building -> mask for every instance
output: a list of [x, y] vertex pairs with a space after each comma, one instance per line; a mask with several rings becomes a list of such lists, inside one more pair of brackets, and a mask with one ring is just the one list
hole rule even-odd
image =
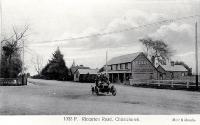
[[74, 74], [77, 69], [91, 69], [88, 67], [86, 67], [82, 65], [76, 65], [74, 59], [72, 65], [70, 68], [70, 76], [71, 76], [70, 80], [74, 80]]
[[74, 72], [78, 69], [89, 69], [89, 67], [86, 67], [82, 65], [76, 65], [74, 59], [72, 65], [70, 68], [71, 74], [74, 75]]
[[74, 74], [77, 69], [90, 69], [90, 67], [86, 67], [82, 65], [78, 66], [79, 65], [75, 66], [74, 66], [69, 69], [71, 69], [71, 73]]
[[160, 79], [164, 79], [168, 80], [173, 79], [179, 79], [183, 78], [183, 77], [188, 75], [188, 70], [182, 65], [175, 65], [175, 63], [173, 61], [169, 64], [163, 65], [159, 65], [157, 68], [160, 73]]
[[129, 80], [130, 78], [136, 81], [141, 80], [159, 79], [159, 73], [157, 69], [144, 54], [143, 52], [137, 52], [139, 53], [134, 53], [120, 56], [112, 58], [112, 59], [107, 62], [107, 68], [109, 76], [109, 80], [113, 83], [117, 82], [121, 83], [125, 83], [125, 84], [129, 83]]
[[95, 79], [98, 72], [98, 69], [77, 69], [74, 73], [74, 81], [79, 82], [94, 82]]

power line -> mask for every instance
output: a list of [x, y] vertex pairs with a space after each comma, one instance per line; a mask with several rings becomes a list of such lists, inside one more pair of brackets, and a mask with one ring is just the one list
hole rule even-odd
[[25, 51], [30, 54], [30, 55], [35, 56], [35, 55], [36, 54], [31, 51], [25, 48]]
[[108, 35], [117, 33], [126, 32], [132, 30], [143, 28], [156, 25], [160, 24], [173, 22], [183, 20], [189, 19], [193, 18], [200, 17], [200, 15], [194, 15], [190, 16], [187, 16], [173, 19], [169, 19], [161, 21], [160, 21], [153, 23], [146, 24], [135, 27], [132, 27], [120, 30], [113, 31], [102, 33], [98, 33], [90, 35], [83, 36], [79, 37], [69, 38], [57, 40], [50, 40], [37, 42], [40, 43], [42, 42], [43, 43], [57, 42], [66, 41], [77, 40], [84, 39], [92, 37], [96, 37]]
[[34, 56], [37, 55], [39, 55], [36, 51], [26, 46], [25, 47], [26, 50], [25, 51]]

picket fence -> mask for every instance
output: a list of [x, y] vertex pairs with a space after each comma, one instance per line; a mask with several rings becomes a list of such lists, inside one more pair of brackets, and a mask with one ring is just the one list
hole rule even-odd
[[[194, 80], [135, 80], [131, 79], [129, 80], [130, 84], [131, 85], [135, 86], [140, 85], [150, 85], [159, 86], [157, 87], [162, 86], [167, 86], [173, 88], [177, 86], [189, 88], [191, 87], [195, 87], [196, 85]], [[200, 85], [200, 82], [198, 82], [198, 85]]]
[[23, 77], [25, 78], [23, 80], [22, 77], [18, 77], [20, 78], [0, 78], [0, 86], [16, 86], [27, 85], [27, 78]]

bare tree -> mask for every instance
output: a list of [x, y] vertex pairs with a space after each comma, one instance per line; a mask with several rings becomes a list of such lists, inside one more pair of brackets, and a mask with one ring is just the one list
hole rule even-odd
[[169, 60], [172, 55], [173, 52], [172, 51], [168, 45], [169, 44], [167, 44], [162, 40], [153, 40], [150, 38], [145, 38], [138, 40], [145, 46], [147, 53], [147, 55], [149, 55], [153, 64], [155, 64], [155, 60], [157, 60], [159, 63], [164, 64], [165, 64], [167, 60]]
[[41, 56], [37, 54], [36, 55], [36, 56], [31, 59], [32, 65], [33, 63], [34, 68], [38, 75], [40, 74], [43, 67], [43, 60], [42, 56]]
[[[23, 42], [25, 41], [25, 37], [28, 35], [26, 35], [29, 28], [29, 26], [25, 26], [23, 30], [21, 32], [17, 31], [13, 26], [13, 33], [10, 37], [6, 38], [5, 38], [0, 42], [3, 43], [3, 48], [2, 46], [4, 60], [2, 60], [6, 66], [1, 68], [6, 68], [2, 71], [8, 72], [7, 73], [3, 73], [3, 74], [7, 75], [3, 77], [16, 77], [16, 76], [20, 71], [21, 73], [22, 67], [22, 63], [20, 57], [21, 53], [19, 52], [21, 51], [23, 46], [22, 43]], [[15, 65], [19, 65], [17, 66], [21, 69], [17, 71], [16, 72], [13, 70], [17, 70], [13, 67]], [[13, 60], [17, 60], [15, 59], [19, 60], [18, 63], [20, 62], [20, 64], [16, 64], [16, 61]], [[15, 73], [13, 74], [14, 71]]]
[[146, 52], [145, 52], [147, 56], [149, 55], [150, 51], [152, 45], [154, 44], [152, 39], [150, 38], [147, 38], [143, 39], [138, 40], [145, 46], [146, 50]]
[[3, 45], [3, 50], [5, 54], [5, 55], [9, 61], [10, 63], [11, 58], [17, 54], [20, 54], [18, 53], [19, 51], [22, 47], [22, 45], [21, 45], [24, 40], [26, 36], [26, 33], [29, 28], [28, 26], [25, 26], [24, 30], [21, 32], [17, 32], [15, 28], [13, 26], [13, 30], [14, 34], [9, 38], [7, 39], [5, 38], [1, 41], [5, 43], [4, 47]]

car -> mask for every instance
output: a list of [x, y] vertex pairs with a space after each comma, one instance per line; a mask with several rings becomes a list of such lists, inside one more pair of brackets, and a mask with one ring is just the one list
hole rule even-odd
[[109, 94], [110, 93], [114, 96], [116, 96], [116, 92], [117, 92], [115, 87], [113, 86], [115, 85], [111, 85], [109, 82], [105, 82], [99, 81], [95, 86], [91, 86], [92, 95], [93, 94], [99, 95], [101, 93], [105, 93]]

